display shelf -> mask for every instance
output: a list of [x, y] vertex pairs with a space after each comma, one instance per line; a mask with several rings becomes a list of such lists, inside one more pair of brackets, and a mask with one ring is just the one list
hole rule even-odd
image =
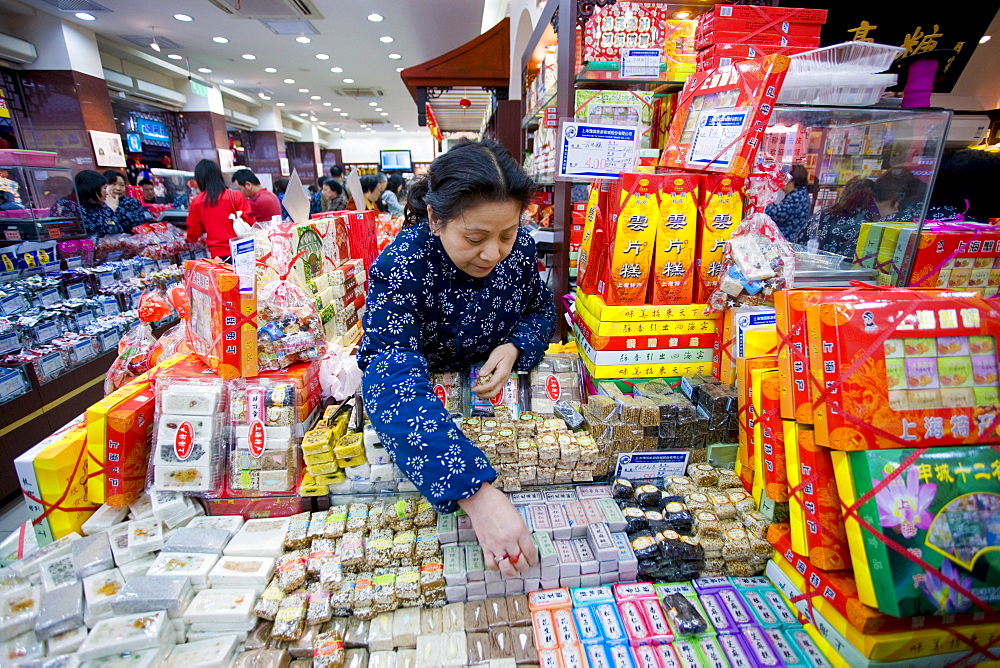
[[620, 87], [625, 88], [635, 86], [654, 85], [658, 88], [657, 92], [666, 93], [679, 91], [684, 85], [685, 81], [671, 81], [666, 79], [666, 63], [660, 63], [661, 78], [620, 78], [620, 62], [591, 61], [584, 64], [575, 74], [575, 81], [577, 85], [598, 84], [602, 87]]
[[538, 105], [533, 108], [522, 118], [521, 125], [522, 129], [530, 130], [537, 129], [540, 123], [540, 119], [547, 107], [552, 106], [556, 99], [557, 93], [556, 88], [554, 85], [553, 88], [541, 101]]

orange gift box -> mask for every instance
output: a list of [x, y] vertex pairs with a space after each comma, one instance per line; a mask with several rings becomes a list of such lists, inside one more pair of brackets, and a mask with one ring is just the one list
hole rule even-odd
[[254, 377], [258, 374], [256, 310], [256, 298], [252, 295], [242, 295], [239, 290], [239, 280], [232, 266], [224, 262], [211, 259], [184, 262], [185, 283], [190, 301], [190, 313], [187, 323], [187, 341], [192, 350], [223, 378]]
[[786, 466], [784, 432], [780, 417], [780, 405], [781, 383], [776, 373], [761, 379], [760, 414], [757, 419], [761, 427], [761, 459], [763, 466], [762, 473], [765, 492], [770, 499], [776, 502], [787, 502], [789, 492]]
[[145, 488], [147, 467], [155, 404], [155, 395], [148, 383], [131, 383], [107, 396], [86, 410], [88, 463], [87, 486], [87, 497], [90, 502], [122, 508], [136, 498]]
[[[753, 439], [754, 427], [757, 418], [754, 406], [751, 382], [751, 372], [757, 370], [776, 369], [776, 356], [767, 355], [751, 358], [741, 357], [736, 359], [737, 370], [736, 385], [738, 396], [739, 445], [737, 460], [741, 467], [740, 475], [743, 479], [744, 472], [755, 473], [755, 455]], [[759, 494], [757, 500], [759, 504]]]

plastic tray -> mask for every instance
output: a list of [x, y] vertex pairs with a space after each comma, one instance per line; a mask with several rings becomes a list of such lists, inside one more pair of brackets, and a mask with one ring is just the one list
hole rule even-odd
[[875, 73], [887, 70], [892, 64], [897, 55], [906, 49], [895, 46], [857, 41], [850, 41], [791, 55], [788, 76], [809, 72], [823, 72], [842, 71]]
[[849, 72], [838, 72], [834, 73], [813, 73], [787, 76], [779, 95], [778, 102], [784, 104], [835, 105], [843, 106], [868, 106], [876, 103], [888, 87], [895, 85], [898, 77], [894, 74], [873, 74]]

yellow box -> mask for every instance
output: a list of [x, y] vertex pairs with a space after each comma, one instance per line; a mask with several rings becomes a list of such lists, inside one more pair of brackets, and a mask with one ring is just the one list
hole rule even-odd
[[145, 485], [145, 474], [152, 423], [154, 398], [148, 383], [133, 382], [111, 393], [86, 410], [88, 464], [92, 470], [86, 479], [87, 500], [97, 504], [105, 503], [121, 508], [140, 494]]
[[[689, 334], [714, 334], [717, 330], [718, 317], [695, 319], [662, 320], [613, 322], [601, 321], [588, 310], [585, 305], [577, 302], [576, 313], [595, 336], [619, 336]], [[659, 307], [664, 309], [672, 307]]]
[[86, 447], [87, 432], [82, 415], [15, 459], [14, 466], [22, 488], [39, 546], [46, 545], [73, 532], [82, 533], [82, 525], [99, 506], [86, 499], [87, 458]]
[[367, 463], [367, 461], [363, 452], [362, 454], [354, 457], [346, 458], [338, 458], [337, 462], [342, 468], [346, 468], [363, 465]]
[[321, 464], [332, 462], [334, 458], [333, 453], [328, 450], [327, 451], [311, 454], [304, 454], [303, 457], [306, 465], [310, 467]]
[[716, 317], [704, 315], [707, 304], [658, 305], [618, 306], [606, 304], [600, 295], [591, 295], [585, 294], [578, 288], [576, 292], [577, 305], [582, 304], [595, 319], [602, 322], [631, 322], [652, 320], [656, 321], [671, 320], [702, 320]]
[[320, 475], [333, 474], [339, 471], [339, 467], [337, 462], [331, 460], [331, 461], [323, 463], [307, 464], [308, 471], [315, 476]]
[[592, 378], [601, 380], [627, 378], [678, 377], [690, 374], [708, 374], [711, 370], [711, 361], [706, 361], [701, 363], [667, 364], [595, 365], [585, 356], [581, 359]]
[[326, 474], [315, 476], [316, 484], [333, 485], [342, 483], [346, 481], [346, 475], [342, 472], [337, 472], [339, 473]]
[[346, 459], [353, 458], [364, 455], [364, 446], [360, 434], [354, 434], [352, 433], [340, 438], [334, 447], [333, 451], [337, 459]]

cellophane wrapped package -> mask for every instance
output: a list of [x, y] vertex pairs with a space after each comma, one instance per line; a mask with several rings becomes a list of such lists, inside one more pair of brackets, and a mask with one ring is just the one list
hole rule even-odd
[[156, 425], [153, 439], [152, 476], [151, 485], [158, 491], [173, 491], [208, 497], [216, 496], [221, 489], [227, 441], [227, 426], [223, 419], [227, 409], [228, 400], [225, 383], [219, 378], [207, 376], [203, 378], [179, 378], [163, 377], [156, 383], [157, 397]]
[[106, 375], [104, 386], [105, 394], [109, 394], [150, 369], [153, 350], [156, 344], [150, 323], [157, 322], [165, 318], [172, 310], [162, 295], [150, 292], [144, 293], [140, 299], [138, 310], [139, 322], [130, 329], [120, 340], [118, 346], [119, 354]]
[[529, 374], [529, 396], [532, 411], [548, 415], [553, 413], [554, 405], [561, 400], [576, 402], [581, 402], [581, 392], [578, 363], [579, 355], [546, 355], [535, 369]]
[[229, 453], [227, 484], [231, 494], [256, 496], [294, 493], [299, 479], [299, 443], [307, 416], [301, 420], [299, 395], [302, 390], [292, 381], [278, 381], [267, 378], [234, 380], [230, 389], [230, 422], [234, 435], [234, 446]]
[[252, 293], [240, 293], [239, 279], [232, 266], [218, 260], [210, 259], [184, 262], [185, 285], [190, 299], [190, 312], [187, 322], [187, 340], [189, 347], [223, 378], [252, 377], [257, 375], [257, 301]]

